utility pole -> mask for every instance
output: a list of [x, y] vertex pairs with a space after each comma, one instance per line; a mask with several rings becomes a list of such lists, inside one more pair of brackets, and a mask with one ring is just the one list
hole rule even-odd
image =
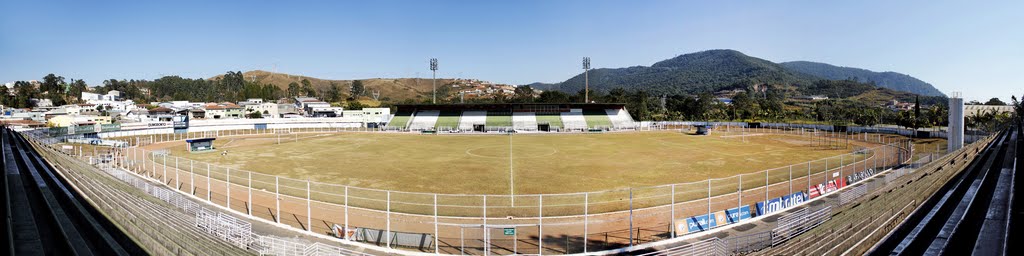
[[590, 58], [588, 57], [584, 57], [583, 60], [583, 68], [585, 71], [585, 99], [584, 103], [589, 103], [589, 81], [588, 72], [590, 68]]
[[436, 104], [436, 72], [438, 68], [437, 58], [431, 58], [430, 61], [430, 70], [431, 70], [433, 74], [432, 83], [433, 87], [433, 91], [432, 104]]

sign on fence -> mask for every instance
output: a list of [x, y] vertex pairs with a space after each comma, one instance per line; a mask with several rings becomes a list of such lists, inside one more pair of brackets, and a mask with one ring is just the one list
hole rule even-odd
[[851, 175], [847, 176], [847, 181], [849, 184], [853, 184], [857, 182], [865, 179], [874, 175], [875, 171], [873, 169], [869, 169], [864, 171], [855, 173]]
[[743, 206], [729, 209], [725, 210], [724, 214], [716, 214], [717, 220], [716, 222], [721, 223], [733, 224], [745, 219], [750, 219], [751, 215], [750, 205], [745, 205]]
[[676, 229], [678, 234], [682, 234], [705, 231], [717, 226], [716, 218], [709, 218], [709, 215], [700, 215], [696, 216], [692, 216], [681, 220], [676, 220]]
[[756, 203], [757, 215], [759, 216], [768, 214], [802, 203], [807, 200], [807, 196], [802, 192], [797, 192], [790, 195], [785, 195], [781, 197], [772, 199], [762, 202]]
[[818, 184], [809, 188], [810, 199], [813, 199], [831, 192], [835, 191], [844, 187], [848, 184], [845, 178], [838, 178], [840, 179], [830, 180], [826, 183]]

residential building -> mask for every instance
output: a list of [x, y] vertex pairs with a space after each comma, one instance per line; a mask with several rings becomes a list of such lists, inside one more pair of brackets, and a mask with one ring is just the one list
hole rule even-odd
[[260, 113], [263, 118], [276, 118], [280, 117], [279, 114], [279, 108], [278, 104], [270, 102], [262, 102], [260, 103], [256, 103], [248, 104], [244, 105], [245, 111], [243, 111], [247, 114], [252, 112], [256, 112]]

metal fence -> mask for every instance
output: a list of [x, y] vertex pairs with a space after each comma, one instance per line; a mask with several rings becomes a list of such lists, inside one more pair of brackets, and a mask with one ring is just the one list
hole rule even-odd
[[[759, 133], [810, 139], [827, 138], [834, 140], [868, 142], [878, 146], [858, 148], [847, 154], [746, 174], [704, 181], [614, 190], [559, 194], [501, 195], [436, 194], [382, 190], [317, 182], [263, 174], [195, 161], [137, 147], [149, 143], [219, 136], [275, 136], [286, 141], [306, 138], [310, 133], [339, 132], [342, 128], [311, 128], [224, 130], [182, 133], [118, 132], [120, 138], [136, 147], [83, 150], [83, 146], [70, 149], [72, 153], [84, 159], [110, 159], [114, 165], [155, 180], [180, 193], [189, 194], [250, 216], [288, 225], [311, 232], [393, 248], [456, 254], [504, 254], [577, 253], [619, 248], [703, 231], [791, 206], [790, 200], [801, 201], [826, 194], [848, 185], [849, 180], [902, 164], [910, 159], [911, 146], [907, 140], [883, 134], [845, 133], [818, 130], [721, 126], [718, 132], [735, 133], [739, 139], [748, 134]], [[367, 240], [364, 233], [360, 239], [349, 232], [336, 232], [335, 225], [344, 230], [366, 232], [376, 229], [382, 237]], [[714, 223], [715, 215], [738, 215], [724, 223]], [[691, 223], [699, 223], [702, 215], [705, 223], [695, 230], [686, 228]], [[49, 143], [59, 143], [61, 138], [36, 137]]]

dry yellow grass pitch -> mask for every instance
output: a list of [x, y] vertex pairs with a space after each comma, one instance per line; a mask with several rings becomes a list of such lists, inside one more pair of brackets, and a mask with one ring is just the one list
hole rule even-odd
[[730, 136], [697, 136], [673, 132], [630, 132], [624, 133], [587, 134], [448, 135], [432, 135], [373, 133], [302, 134], [296, 142], [293, 135], [284, 135], [279, 145], [277, 135], [265, 135], [250, 137], [220, 137], [216, 142], [217, 152], [187, 153], [182, 142], [156, 146], [170, 149], [171, 154], [227, 167], [286, 177], [361, 187], [416, 192], [483, 194], [507, 194], [510, 190], [510, 168], [514, 176], [515, 194], [567, 193], [698, 181], [760, 171], [847, 153], [854, 149], [826, 150], [809, 146], [803, 137], [776, 135]]

